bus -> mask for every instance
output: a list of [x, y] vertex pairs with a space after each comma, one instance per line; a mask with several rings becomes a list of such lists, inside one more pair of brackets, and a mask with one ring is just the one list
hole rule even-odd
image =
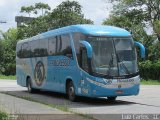
[[137, 53], [136, 47], [140, 53], [141, 58], [145, 58], [145, 50], [144, 46], [140, 43], [133, 40], [131, 33], [124, 29], [112, 26], [100, 25], [73, 25], [49, 31], [30, 38], [24, 40], [20, 40], [17, 44], [16, 49], [16, 68], [17, 84], [24, 87], [28, 87], [28, 92], [32, 93], [36, 90], [44, 90], [63, 93], [68, 96], [69, 100], [74, 101], [76, 100], [77, 96], [82, 96], [95, 98], [98, 97], [107, 97], [108, 100], [113, 101], [119, 96], [125, 96], [136, 95], [139, 93], [140, 85], [140, 77], [138, 68], [137, 63]]

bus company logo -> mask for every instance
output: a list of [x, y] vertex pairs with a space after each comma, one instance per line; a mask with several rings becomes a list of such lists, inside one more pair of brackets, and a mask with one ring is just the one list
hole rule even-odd
[[43, 84], [45, 77], [45, 71], [44, 64], [40, 61], [38, 61], [35, 67], [34, 74], [35, 81], [38, 86], [41, 86]]

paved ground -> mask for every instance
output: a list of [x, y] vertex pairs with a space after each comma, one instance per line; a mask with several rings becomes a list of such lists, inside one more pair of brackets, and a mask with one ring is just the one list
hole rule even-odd
[[[52, 113], [59, 114], [64, 113], [56, 109], [49, 107], [45, 105], [33, 102], [32, 102], [25, 100], [21, 99], [11, 96], [3, 94], [0, 93], [0, 107], [12, 114], [12, 113], [15, 114], [54, 114]], [[25, 108], [30, 108], [28, 109]]]
[[[16, 85], [16, 81], [4, 81], [0, 80], [0, 91], [4, 91], [10, 94], [17, 96], [26, 96], [35, 100], [37, 100], [43, 103], [54, 104], [61, 106], [65, 106], [71, 109], [72, 111], [85, 114], [88, 114], [93, 117], [97, 119], [106, 119], [106, 114], [158, 114], [160, 115], [160, 86], [141, 86], [141, 90], [139, 95], [138, 96], [118, 97], [116, 102], [112, 103], [108, 102], [106, 98], [96, 99], [83, 98], [79, 98], [78, 102], [70, 102], [70, 101], [66, 99], [65, 95], [51, 92], [46, 92], [42, 91], [34, 94], [30, 94], [25, 90], [27, 89]], [[159, 120], [160, 120], [160, 116], [159, 118]]]
[[[60, 110], [50, 107], [46, 105], [30, 101], [22, 99], [9, 95], [1, 93], [0, 94], [0, 109], [1, 111], [5, 111], [9, 113], [10, 114], [20, 114], [20, 116], [19, 120], [55, 120], [64, 120], [62, 119], [69, 120], [76, 120], [74, 119], [83, 120], [84, 118], [84, 117], [76, 115], [75, 115], [72, 113], [68, 112], [64, 112]], [[30, 97], [24, 94], [23, 96], [23, 91], [26, 91], [26, 88], [21, 87], [16, 84], [16, 81], [11, 80], [3, 81], [5, 80], [0, 80], [0, 92], [8, 91], [9, 93], [13, 93], [12, 92], [18, 95], [20, 92], [20, 96], [26, 97], [26, 98], [30, 99]]]

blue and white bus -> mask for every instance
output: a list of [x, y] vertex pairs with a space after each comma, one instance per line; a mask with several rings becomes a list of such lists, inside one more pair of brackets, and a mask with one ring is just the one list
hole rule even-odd
[[17, 53], [16, 60], [16, 67], [17, 83], [22, 86], [27, 87], [29, 92], [32, 92], [38, 89], [41, 90], [53, 91], [67, 94], [69, 99], [72, 101], [75, 101], [77, 96], [96, 97], [106, 97], [110, 100], [115, 100], [117, 96], [123, 96], [136, 95], [139, 93], [140, 85], [140, 80], [139, 71], [137, 65], [137, 59], [136, 46], [140, 47], [140, 53], [142, 58], [146, 57], [145, 56], [145, 50], [144, 46], [140, 43], [134, 41], [131, 34], [127, 31], [118, 27], [108, 26], [84, 25], [73, 25], [49, 31], [27, 39], [19, 41], [17, 44], [16, 53]]

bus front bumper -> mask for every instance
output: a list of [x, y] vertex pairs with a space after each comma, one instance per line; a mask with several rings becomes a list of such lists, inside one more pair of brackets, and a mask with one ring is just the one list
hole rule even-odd
[[89, 90], [91, 90], [89, 96], [92, 97], [106, 97], [119, 96], [123, 96], [138, 95], [139, 93], [140, 85], [138, 84], [136, 85], [131, 86], [133, 87], [125, 88], [105, 88], [98, 86], [92, 86], [92, 89]]
[[102, 83], [97, 82], [87, 79], [89, 80], [87, 80], [85, 85], [81, 86], [81, 90], [79, 90], [81, 94], [81, 96], [94, 97], [106, 97], [119, 96], [123, 96], [138, 95], [139, 93], [140, 85], [140, 81], [139, 77], [135, 77], [137, 81], [131, 82], [122, 83], [112, 82], [112, 84], [106, 84], [106, 85]]

